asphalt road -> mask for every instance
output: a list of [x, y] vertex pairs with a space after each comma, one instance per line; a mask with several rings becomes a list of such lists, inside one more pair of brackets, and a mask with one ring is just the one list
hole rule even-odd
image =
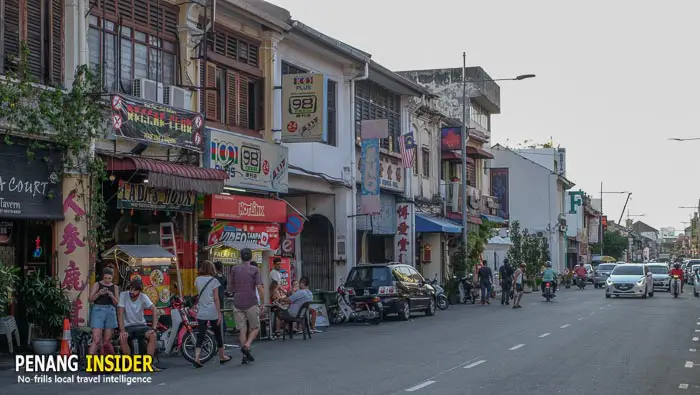
[[[205, 368], [195, 370], [180, 357], [167, 361], [168, 369], [153, 376], [153, 384], [64, 384], [60, 385], [18, 384], [16, 372], [0, 372], [0, 394], [50, 394], [60, 390], [84, 395], [97, 390], [104, 395], [144, 393], [151, 395], [180, 394], [234, 395], [253, 394], [438, 394], [700, 394], [700, 337], [700, 300], [687, 292], [675, 301], [668, 293], [658, 293], [651, 299], [605, 299], [603, 291], [589, 288], [583, 291], [562, 289], [554, 302], [547, 304], [539, 294], [525, 294], [522, 310], [494, 304], [485, 306], [458, 305], [429, 318], [417, 313], [410, 322], [386, 321], [378, 326], [347, 324], [333, 328], [305, 342], [300, 339], [260, 343], [253, 350], [258, 361], [242, 366], [235, 361], [225, 366], [210, 362]], [[237, 357], [238, 349], [229, 352]]]

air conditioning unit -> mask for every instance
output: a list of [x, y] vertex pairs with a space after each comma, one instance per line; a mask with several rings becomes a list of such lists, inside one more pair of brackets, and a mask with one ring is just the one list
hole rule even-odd
[[134, 96], [148, 101], [160, 103], [164, 103], [163, 99], [164, 97], [164, 87], [162, 83], [158, 83], [155, 81], [147, 79], [134, 79], [132, 85], [132, 95]]
[[347, 249], [346, 236], [342, 235], [338, 235], [337, 237], [336, 235], [335, 256], [335, 260], [346, 260]]
[[191, 92], [185, 89], [175, 86], [166, 86], [164, 92], [164, 99], [163, 103], [168, 105], [172, 107], [186, 110], [191, 111]]

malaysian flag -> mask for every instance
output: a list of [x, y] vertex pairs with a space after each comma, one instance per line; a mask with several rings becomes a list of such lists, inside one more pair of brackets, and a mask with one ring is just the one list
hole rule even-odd
[[414, 153], [415, 143], [413, 131], [412, 129], [410, 132], [404, 135], [400, 136], [399, 141], [399, 145], [402, 158], [402, 163], [404, 168], [412, 168], [414, 161]]

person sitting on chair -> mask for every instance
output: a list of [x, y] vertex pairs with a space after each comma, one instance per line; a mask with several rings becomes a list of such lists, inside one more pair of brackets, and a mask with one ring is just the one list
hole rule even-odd
[[[123, 355], [131, 355], [130, 341], [135, 337], [141, 337], [147, 340], [147, 351], [148, 355], [155, 356], [156, 342], [156, 329], [158, 321], [158, 311], [155, 305], [145, 294], [141, 293], [143, 286], [142, 281], [138, 278], [131, 281], [128, 290], [120, 293], [118, 305], [118, 322], [120, 330], [119, 336], [121, 351]], [[152, 326], [148, 327], [144, 314], [144, 309], [150, 309], [152, 312]], [[154, 371], [160, 371], [154, 366]]]
[[308, 289], [310, 281], [308, 277], [302, 277], [299, 282], [299, 289], [288, 297], [280, 299], [283, 304], [285, 302], [290, 304], [288, 309], [279, 311], [279, 318], [285, 321], [290, 321], [296, 319], [297, 315], [303, 304], [313, 301], [313, 293]]

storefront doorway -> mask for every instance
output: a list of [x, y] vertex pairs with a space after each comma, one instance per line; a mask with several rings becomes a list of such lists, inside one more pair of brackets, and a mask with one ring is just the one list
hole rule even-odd
[[301, 259], [302, 263], [301, 270], [303, 276], [309, 277], [311, 289], [332, 290], [334, 286], [333, 277], [333, 253], [332, 249], [333, 241], [335, 237], [333, 227], [329, 219], [322, 215], [315, 214], [309, 217], [309, 221], [304, 226], [301, 236]]

